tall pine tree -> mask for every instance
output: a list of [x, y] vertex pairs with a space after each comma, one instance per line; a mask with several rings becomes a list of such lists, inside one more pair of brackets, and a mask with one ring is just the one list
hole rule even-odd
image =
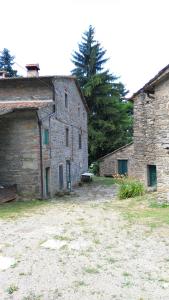
[[72, 57], [72, 61], [76, 67], [72, 70], [72, 74], [77, 76], [90, 110], [89, 117], [89, 161], [91, 162], [106, 154], [131, 141], [132, 131], [132, 107], [131, 103], [125, 102], [124, 97], [127, 93], [123, 84], [118, 82], [118, 78], [110, 73], [108, 70], [104, 70], [104, 64], [109, 60], [105, 57], [106, 51], [101, 47], [100, 43], [95, 40], [95, 30], [91, 25], [89, 28], [82, 36], [82, 41], [79, 45], [79, 51], [74, 51]]
[[10, 51], [6, 48], [4, 48], [0, 55], [0, 70], [3, 70], [7, 72], [7, 77], [16, 77], [17, 75], [17, 71], [13, 69], [14, 62], [14, 58], [16, 57], [12, 56], [11, 57]]

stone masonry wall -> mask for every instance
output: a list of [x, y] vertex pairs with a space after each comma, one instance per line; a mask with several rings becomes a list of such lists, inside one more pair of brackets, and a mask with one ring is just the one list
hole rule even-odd
[[169, 201], [169, 79], [166, 79], [166, 80], [157, 85], [155, 90], [156, 100], [156, 112], [155, 116], [156, 124], [155, 132], [156, 136], [156, 145], [155, 149], [156, 153], [157, 175], [157, 189], [161, 198], [166, 200]]
[[[63, 171], [64, 191], [67, 187], [66, 174], [66, 160], [70, 160], [71, 164], [71, 179], [72, 187], [80, 181], [80, 177], [83, 172], [87, 171], [88, 167], [88, 156], [87, 117], [87, 113], [78, 91], [75, 84], [74, 80], [66, 79], [61, 78], [59, 81], [58, 77], [55, 81], [56, 101], [56, 110], [55, 114], [51, 117], [49, 123], [49, 118], [43, 121], [42, 127], [42, 131], [48, 128], [50, 133], [50, 145], [46, 148], [43, 144], [43, 157], [45, 157], [44, 168], [44, 172], [45, 172], [45, 168], [50, 167], [50, 190], [52, 197], [59, 189], [59, 165], [63, 164]], [[68, 148], [66, 145], [66, 127], [69, 131], [69, 143]], [[79, 149], [79, 133], [82, 137], [82, 149]], [[67, 93], [68, 107], [65, 107], [65, 93]], [[44, 118], [45, 110], [41, 110], [40, 114], [40, 118]], [[44, 175], [44, 182], [45, 180], [45, 174]]]
[[134, 145], [132, 144], [130, 144], [125, 147], [120, 148], [120, 149], [113, 152], [104, 157], [100, 162], [100, 176], [103, 176], [107, 174], [117, 174], [118, 172], [118, 160], [128, 160], [128, 175], [131, 176], [133, 175], [133, 163], [134, 163], [133, 159]]
[[0, 184], [17, 184], [17, 189], [18, 193], [23, 194], [29, 196], [40, 196], [40, 179], [39, 156], [39, 136], [37, 124], [36, 113], [34, 112], [29, 112], [18, 111], [18, 112], [9, 114], [4, 116], [0, 120]]
[[[44, 108], [39, 109], [38, 114], [40, 121], [41, 119], [42, 151], [43, 177], [43, 191], [45, 197], [46, 195], [46, 168], [49, 168], [49, 190], [50, 196], [54, 196], [59, 189], [59, 165], [63, 164], [63, 169], [64, 191], [67, 187], [66, 176], [66, 160], [70, 160], [71, 164], [71, 182], [73, 186], [79, 182], [81, 174], [88, 170], [87, 112], [76, 85], [74, 79], [62, 77], [54, 77], [44, 81], [35, 78], [27, 79], [12, 79], [0, 81], [0, 101], [17, 101], [44, 100], [51, 100], [55, 98], [54, 102], [56, 109], [55, 113], [51, 104]], [[10, 184], [17, 183], [19, 193], [23, 192], [39, 196], [41, 191], [40, 172], [39, 132], [36, 112], [27, 112], [19, 111], [5, 116], [1, 119], [0, 138], [2, 137], [0, 144], [0, 183], [5, 182]], [[44, 129], [49, 129], [49, 144], [45, 146], [44, 141]], [[69, 128], [69, 143], [68, 148], [66, 145], [66, 128]], [[81, 134], [82, 140], [82, 149], [79, 149], [79, 134]], [[65, 92], [67, 94], [68, 108], [65, 107]], [[55, 88], [53, 86], [52, 81], [53, 81]]]
[[149, 98], [145, 93], [140, 93], [134, 100], [134, 157], [135, 173], [135, 177], [143, 181], [146, 186], [148, 182], [147, 177], [147, 165], [152, 165], [156, 164], [156, 150], [155, 152], [156, 144], [156, 116], [155, 118], [156, 110], [156, 101], [153, 97]]

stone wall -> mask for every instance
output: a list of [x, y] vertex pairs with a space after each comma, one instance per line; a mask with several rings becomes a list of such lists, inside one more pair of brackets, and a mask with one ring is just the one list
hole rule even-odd
[[[50, 167], [50, 190], [52, 196], [59, 190], [59, 165], [63, 165], [63, 179], [64, 183], [63, 190], [67, 190], [66, 169], [66, 160], [70, 160], [71, 164], [71, 182], [72, 186], [76, 185], [80, 181], [80, 177], [83, 172], [87, 171], [88, 167], [88, 147], [87, 124], [87, 113], [76, 86], [74, 80], [64, 78], [58, 79], [54, 81], [56, 97], [55, 95], [56, 112], [51, 117], [49, 123], [49, 118], [44, 119], [44, 116], [46, 110], [44, 109], [40, 111], [39, 116], [44, 120], [42, 126], [42, 136], [44, 128], [48, 128], [50, 133], [50, 145], [47, 147], [43, 145], [44, 174], [44, 182], [45, 180], [45, 168]], [[66, 146], [66, 127], [69, 131], [69, 142], [68, 146]], [[82, 147], [83, 148], [79, 149], [79, 134], [81, 134], [82, 140]], [[65, 92], [67, 94], [68, 108], [65, 107]]]
[[[66, 170], [66, 160], [70, 160], [71, 166], [71, 184], [73, 186], [79, 182], [81, 174], [88, 170], [88, 147], [87, 124], [87, 112], [74, 79], [63, 77], [52, 77], [47, 79], [35, 79], [37, 78], [0, 80], [0, 101], [17, 101], [44, 100], [54, 100], [52, 104], [38, 110], [38, 117], [35, 112], [20, 111], [6, 115], [1, 119], [0, 138], [2, 137], [0, 144], [0, 182], [13, 184], [17, 183], [19, 193], [31, 194], [39, 197], [41, 190], [41, 180], [39, 137], [38, 118], [41, 120], [42, 152], [43, 194], [47, 197], [46, 188], [46, 169], [49, 168], [49, 192], [50, 196], [54, 196], [59, 189], [59, 165], [63, 164], [63, 182], [64, 180], [63, 190], [67, 189]], [[44, 129], [49, 129], [49, 144], [45, 146], [44, 141]], [[69, 128], [69, 143], [66, 147], [66, 128]], [[82, 143], [81, 149], [79, 149], [79, 134], [81, 135]], [[65, 92], [67, 95], [68, 107], [65, 106]]]
[[147, 174], [147, 165], [156, 165], [156, 108], [156, 100], [153, 96], [149, 97], [144, 93], [140, 93], [134, 100], [134, 146], [135, 176], [139, 179], [143, 181], [146, 187], [148, 183]]
[[128, 160], [128, 175], [131, 176], [133, 175], [133, 165], [134, 163], [133, 158], [134, 146], [133, 144], [129, 144], [107, 155], [101, 159], [100, 160], [100, 176], [108, 175], [110, 174], [115, 175], [113, 174], [118, 174], [118, 160]]
[[13, 101], [40, 100], [52, 100], [53, 98], [53, 87], [51, 82], [49, 79], [41, 78], [43, 79], [35, 78], [20, 78], [12, 79], [12, 78], [7, 80], [5, 79], [1, 79], [0, 82], [0, 101]]
[[169, 189], [169, 150], [168, 152], [169, 144], [169, 115], [168, 111], [169, 101], [169, 79], [155, 85], [154, 94], [148, 97], [145, 93], [141, 93], [135, 97], [134, 102], [134, 153], [135, 173], [136, 177], [142, 180], [147, 187], [148, 184], [148, 165], [156, 165], [157, 173], [157, 191], [160, 192], [162, 197], [168, 197]]
[[4, 116], [0, 120], [0, 184], [17, 184], [17, 189], [18, 193], [23, 194], [29, 196], [40, 196], [40, 177], [39, 154], [39, 136], [37, 124], [37, 118], [35, 112], [28, 112], [18, 111], [18, 112], [9, 114]]

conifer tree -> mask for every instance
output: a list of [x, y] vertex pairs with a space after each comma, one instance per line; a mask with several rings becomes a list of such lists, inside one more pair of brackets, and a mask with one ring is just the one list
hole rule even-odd
[[117, 76], [113, 75], [109, 71], [104, 69], [104, 65], [109, 61], [105, 56], [106, 52], [101, 46], [100, 43], [95, 40], [95, 30], [91, 25], [88, 30], [82, 35], [82, 41], [78, 46], [80, 51], [74, 51], [72, 57], [72, 61], [76, 67], [72, 70], [72, 74], [77, 76], [87, 102], [90, 111], [89, 116], [89, 161], [91, 162], [106, 154], [131, 141], [132, 131], [132, 104], [123, 100], [127, 92], [123, 84], [119, 82]]
[[4, 48], [2, 52], [0, 54], [0, 70], [3, 70], [7, 72], [7, 77], [16, 77], [17, 75], [17, 71], [13, 69], [14, 61], [14, 59], [15, 57], [11, 55], [9, 50], [6, 48]]

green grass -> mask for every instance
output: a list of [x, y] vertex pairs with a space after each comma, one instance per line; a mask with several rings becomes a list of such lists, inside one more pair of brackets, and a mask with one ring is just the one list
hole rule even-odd
[[23, 216], [28, 213], [34, 212], [40, 208], [41, 207], [46, 207], [44, 206], [49, 205], [50, 202], [45, 200], [31, 200], [27, 201], [22, 201], [6, 203], [0, 205], [0, 218], [4, 219], [7, 218], [15, 218]]
[[111, 178], [107, 177], [103, 177], [95, 176], [93, 178], [93, 183], [105, 186], [110, 186], [116, 183], [116, 180], [115, 179], [110, 177]]
[[[122, 214], [129, 223], [135, 223], [144, 224], [149, 226], [152, 228], [158, 227], [160, 226], [169, 225], [169, 205], [165, 204], [158, 204], [156, 197], [156, 193], [152, 193], [154, 194], [146, 194], [143, 196], [136, 197], [134, 198], [130, 198], [123, 201], [121, 200], [117, 200], [113, 202], [109, 205], [108, 209], [114, 209], [121, 212]], [[106, 203], [102, 205], [106, 205]]]

